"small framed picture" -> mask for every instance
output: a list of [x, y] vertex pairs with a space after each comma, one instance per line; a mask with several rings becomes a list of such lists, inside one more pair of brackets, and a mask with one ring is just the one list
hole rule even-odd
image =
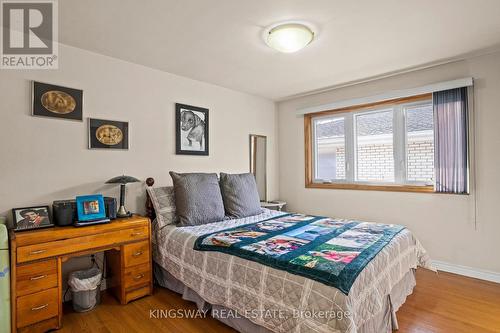
[[49, 210], [49, 206], [38, 206], [34, 207], [14, 208], [12, 211], [13, 215], [14, 231], [24, 231], [43, 228], [52, 227], [54, 226], [50, 219]]
[[103, 195], [98, 194], [94, 195], [77, 196], [76, 201], [78, 221], [91, 221], [105, 218], [106, 216], [104, 201]]
[[114, 149], [127, 150], [129, 146], [128, 138], [129, 128], [128, 122], [107, 120], [89, 118], [88, 122], [89, 124], [89, 149]]
[[176, 154], [191, 155], [209, 155], [209, 135], [208, 131], [209, 127], [209, 110], [205, 108], [176, 103]]
[[82, 121], [83, 117], [83, 92], [82, 90], [59, 86], [35, 81], [32, 81], [32, 115], [35, 116], [57, 118]]

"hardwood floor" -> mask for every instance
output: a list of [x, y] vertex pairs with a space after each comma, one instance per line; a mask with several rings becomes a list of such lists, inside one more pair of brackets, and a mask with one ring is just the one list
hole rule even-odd
[[[417, 286], [406, 302], [397, 313], [400, 328], [399, 332], [421, 333], [426, 332], [449, 332], [453, 333], [466, 332], [500, 332], [500, 284], [492, 283], [442, 272], [437, 275], [432, 272], [420, 268], [417, 273]], [[177, 294], [161, 288], [157, 287], [153, 295], [133, 302], [126, 306], [121, 306], [112, 296], [103, 293], [103, 302], [93, 311], [86, 313], [75, 313], [66, 305], [63, 320], [63, 328], [58, 332], [94, 332], [107, 333], [124, 332], [128, 333], [137, 332], [166, 332], [178, 333], [189, 332], [207, 332], [219, 333], [236, 332], [213, 318], [179, 319], [150, 318], [150, 309], [187, 309], [196, 310], [194, 303], [185, 301]]]
[[463, 332], [500, 332], [500, 284], [480, 280], [443, 272], [437, 274], [420, 268], [417, 272], [417, 286], [397, 313], [398, 320], [401, 332], [419, 333], [424, 332], [450, 332], [454, 333]]

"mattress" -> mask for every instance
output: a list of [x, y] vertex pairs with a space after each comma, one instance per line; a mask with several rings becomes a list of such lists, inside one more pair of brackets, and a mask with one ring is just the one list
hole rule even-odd
[[[316, 281], [231, 255], [217, 252], [200, 252], [193, 249], [196, 239], [200, 236], [218, 231], [268, 219], [283, 213], [265, 209], [262, 214], [242, 219], [227, 220], [198, 226], [180, 227], [169, 225], [160, 228], [153, 223], [153, 260], [176, 279], [195, 292], [208, 303], [229, 309], [256, 324], [274, 332], [355, 332], [366, 331], [367, 324], [387, 311], [388, 304], [387, 299], [393, 289], [410, 271], [418, 266], [431, 268], [430, 261], [425, 251], [408, 228], [399, 233], [372, 260], [358, 276], [347, 296], [335, 288]], [[411, 288], [407, 288], [406, 293], [411, 293]]]

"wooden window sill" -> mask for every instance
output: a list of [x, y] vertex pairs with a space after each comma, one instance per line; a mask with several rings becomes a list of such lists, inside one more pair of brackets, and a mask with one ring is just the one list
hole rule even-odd
[[402, 185], [378, 185], [356, 184], [328, 183], [306, 183], [305, 186], [306, 188], [329, 189], [337, 189], [360, 190], [388, 191], [401, 192], [405, 192], [428, 193], [435, 193], [433, 186]]

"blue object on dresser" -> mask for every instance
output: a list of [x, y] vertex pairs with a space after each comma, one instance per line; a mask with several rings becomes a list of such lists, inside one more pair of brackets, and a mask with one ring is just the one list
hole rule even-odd
[[77, 196], [76, 199], [77, 212], [78, 220], [75, 224], [77, 226], [81, 226], [93, 224], [97, 224], [110, 222], [110, 218], [106, 218], [106, 211], [104, 203], [104, 199], [102, 195], [98, 194], [96, 195]]

